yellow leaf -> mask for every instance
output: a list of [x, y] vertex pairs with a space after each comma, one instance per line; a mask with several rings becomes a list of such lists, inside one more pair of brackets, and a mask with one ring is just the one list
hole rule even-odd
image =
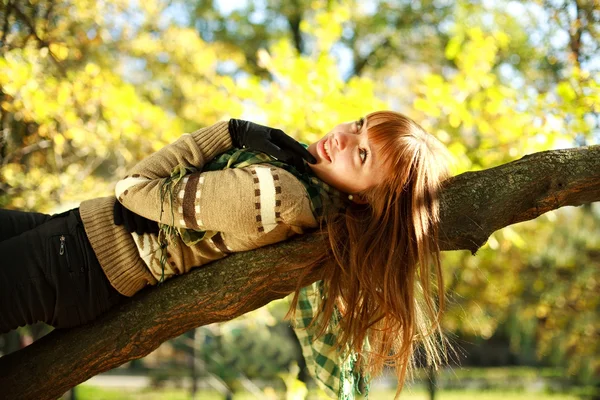
[[568, 103], [571, 102], [576, 99], [577, 95], [574, 90], [570, 83], [568, 82], [563, 81], [558, 84], [557, 89], [557, 93], [559, 94], [563, 101]]
[[53, 137], [54, 145], [55, 143], [54, 149], [58, 154], [62, 154], [64, 150], [65, 139], [61, 134], [57, 134]]
[[88, 63], [85, 67], [85, 72], [90, 75], [93, 76], [95, 76], [99, 74], [100, 73], [100, 69], [97, 64], [92, 63]]
[[63, 44], [59, 43], [51, 43], [49, 46], [51, 53], [55, 56], [57, 60], [62, 61], [66, 59], [68, 57], [69, 51], [68, 47]]
[[453, 128], [457, 128], [460, 125], [461, 121], [460, 117], [459, 117], [458, 113], [454, 112], [452, 112], [449, 116], [449, 123]]
[[440, 109], [430, 102], [425, 99], [421, 98], [416, 98], [413, 103], [413, 107], [417, 110], [421, 111], [427, 115], [433, 117], [439, 117], [441, 113]]
[[464, 39], [464, 35], [458, 35], [460, 36], [455, 36], [450, 39], [447, 46], [446, 47], [445, 51], [445, 55], [448, 60], [453, 60], [459, 52]]

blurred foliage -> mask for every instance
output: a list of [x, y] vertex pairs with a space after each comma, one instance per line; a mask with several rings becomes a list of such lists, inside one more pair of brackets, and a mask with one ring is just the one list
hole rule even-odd
[[[134, 163], [184, 133], [232, 116], [276, 126], [303, 141], [312, 142], [338, 123], [377, 109], [391, 108], [409, 114], [444, 142], [456, 159], [453, 172], [487, 168], [539, 150], [598, 143], [600, 135], [600, 70], [599, 47], [600, 6], [597, 0], [460, 1], [394, 1], [272, 0], [233, 3], [210, 0], [108, 0], [101, 2], [86, 0], [1, 0], [0, 13], [0, 206], [47, 212], [97, 196], [111, 195], [114, 183]], [[506, 334], [518, 363], [543, 363], [568, 367], [568, 372], [589, 383], [600, 371], [598, 314], [599, 212], [596, 206], [560, 211], [496, 232], [476, 257], [461, 252], [445, 254], [450, 304], [446, 321], [448, 330], [457, 335], [475, 335], [486, 339]], [[243, 347], [240, 324], [259, 324], [253, 315], [221, 327], [220, 341]], [[251, 339], [268, 343], [274, 340], [262, 320], [263, 330], [254, 332]], [[251, 376], [252, 361], [242, 360], [237, 364]], [[277, 301], [273, 307], [286, 308]]]
[[[444, 256], [450, 305], [446, 318], [446, 326], [450, 331], [489, 339], [496, 335], [509, 337], [510, 348], [501, 348], [504, 359], [510, 363], [528, 365], [541, 358], [551, 365], [566, 366], [568, 375], [587, 381], [595, 379], [600, 368], [600, 342], [598, 338], [598, 312], [600, 308], [598, 269], [600, 262], [600, 206], [595, 204], [580, 210], [570, 208], [549, 213], [536, 220], [505, 228], [493, 234], [486, 245], [473, 257], [467, 252], [446, 252]], [[485, 351], [493, 352], [491, 347]]]
[[[171, 389], [155, 390], [139, 389], [121, 390], [97, 387], [91, 381], [77, 387], [77, 399], [88, 400], [190, 400], [189, 392], [184, 389]], [[579, 400], [582, 398], [576, 394], [547, 393], [542, 391], [523, 391], [507, 389], [499, 389], [479, 390], [475, 389], [459, 390], [441, 390], [441, 397], [445, 400], [530, 400], [534, 398], [538, 400]], [[402, 393], [402, 400], [426, 400], [430, 397], [424, 389], [412, 387]], [[394, 397], [395, 391], [391, 389], [374, 388], [369, 395], [370, 400], [388, 400]], [[217, 391], [201, 390], [196, 398], [204, 400], [220, 400], [224, 397]], [[255, 400], [256, 396], [250, 392], [240, 392], [235, 394], [232, 400]], [[277, 399], [291, 399], [282, 393], [266, 393], [264, 399], [266, 400]], [[323, 400], [324, 397], [313, 396], [309, 395], [308, 400]], [[60, 400], [68, 400], [69, 396], [65, 395]], [[296, 400], [302, 397], [291, 397]]]

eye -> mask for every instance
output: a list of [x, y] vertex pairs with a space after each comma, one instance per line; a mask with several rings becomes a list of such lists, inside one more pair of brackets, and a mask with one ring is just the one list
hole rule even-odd
[[362, 117], [360, 119], [356, 121], [357, 130], [360, 131], [364, 125], [365, 119], [366, 118]]
[[361, 159], [361, 162], [363, 165], [366, 161], [368, 156], [368, 150], [361, 148], [359, 148], [359, 155]]
[[[367, 149], [361, 148], [359, 148], [359, 156], [361, 160], [361, 164], [365, 164], [369, 154]], [[358, 134], [359, 134], [364, 125], [365, 121], [365, 117], [361, 117], [356, 121], [357, 133]]]

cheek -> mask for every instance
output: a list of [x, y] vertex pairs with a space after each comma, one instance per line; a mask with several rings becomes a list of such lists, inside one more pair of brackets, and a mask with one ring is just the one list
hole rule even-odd
[[349, 152], [345, 152], [345, 154], [341, 155], [338, 159], [338, 168], [343, 171], [347, 174], [353, 172], [354, 168], [354, 162], [353, 164], [352, 154]]
[[356, 172], [352, 160], [348, 157], [340, 157], [337, 162], [334, 168], [331, 172], [336, 176], [337, 181], [347, 186], [353, 186], [356, 182]]

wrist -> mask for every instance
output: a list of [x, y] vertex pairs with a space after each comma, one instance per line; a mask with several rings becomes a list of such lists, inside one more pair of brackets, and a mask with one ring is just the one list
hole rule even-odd
[[221, 121], [209, 127], [201, 129], [191, 134], [201, 154], [203, 163], [210, 161], [217, 155], [226, 151], [233, 147], [232, 139], [228, 129], [228, 123], [225, 121]]
[[228, 129], [232, 144], [233, 148], [240, 148], [244, 147], [243, 144], [241, 132], [245, 129], [242, 125], [247, 122], [242, 120], [236, 119], [230, 119], [228, 123]]

